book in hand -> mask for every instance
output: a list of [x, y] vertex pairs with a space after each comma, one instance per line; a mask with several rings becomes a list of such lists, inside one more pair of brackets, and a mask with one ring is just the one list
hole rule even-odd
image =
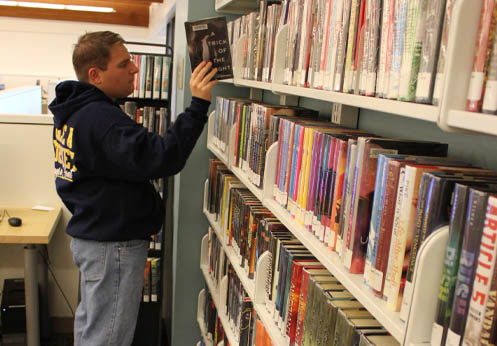
[[213, 79], [224, 79], [233, 78], [232, 62], [226, 22], [226, 17], [213, 17], [190, 22], [185, 22], [186, 35], [192, 71], [203, 61], [212, 61], [212, 68], [219, 69]]

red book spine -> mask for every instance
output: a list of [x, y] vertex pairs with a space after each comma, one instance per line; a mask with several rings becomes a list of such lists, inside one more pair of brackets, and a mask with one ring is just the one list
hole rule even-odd
[[488, 47], [491, 40], [489, 39], [492, 31], [491, 27], [492, 25], [494, 15], [495, 0], [484, 0], [482, 6], [475, 53], [471, 77], [468, 90], [466, 109], [467, 111], [476, 112], [480, 112], [482, 107], [482, 101], [484, 93], [485, 73], [486, 67], [489, 60], [487, 56], [492, 51]]

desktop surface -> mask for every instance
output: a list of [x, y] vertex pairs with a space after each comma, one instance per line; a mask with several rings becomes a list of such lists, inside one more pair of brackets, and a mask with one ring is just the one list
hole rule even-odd
[[57, 223], [61, 216], [61, 207], [54, 207], [53, 210], [34, 210], [30, 207], [8, 206], [0, 205], [0, 213], [3, 214], [3, 210], [7, 210], [9, 216], [22, 219], [22, 225], [17, 227], [10, 226], [8, 220], [9, 217], [5, 215], [0, 223], [0, 243], [9, 244], [48, 244], [55, 230]]

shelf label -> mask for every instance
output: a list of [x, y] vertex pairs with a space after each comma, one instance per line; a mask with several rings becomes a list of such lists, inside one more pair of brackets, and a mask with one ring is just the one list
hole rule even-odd
[[372, 288], [377, 291], [381, 291], [382, 282], [383, 278], [383, 272], [380, 271], [372, 268], [371, 271], [372, 275], [373, 273], [373, 276], [372, 280], [373, 280], [372, 284]]
[[371, 286], [371, 261], [367, 260], [365, 261], [364, 276], [364, 281], [365, 285], [370, 286]]
[[309, 227], [310, 225], [312, 228], [312, 221], [313, 215], [312, 211], [308, 210], [309, 211], [305, 211], [304, 225]]
[[493, 111], [497, 110], [497, 81], [494, 80], [492, 81], [487, 80], [485, 94], [483, 102], [483, 107], [482, 107], [484, 111]]
[[345, 250], [344, 257], [344, 265], [346, 268], [350, 270], [351, 266], [352, 256], [352, 251], [350, 249], [346, 248]]
[[440, 345], [442, 341], [443, 333], [443, 327], [436, 323], [433, 324], [433, 325], [431, 337], [431, 345]]
[[418, 98], [422, 98], [424, 99], [429, 98], [429, 92], [431, 80], [431, 73], [427, 72], [421, 72], [419, 73], [418, 74], [418, 78], [416, 92], [416, 97]]
[[468, 96], [467, 98], [472, 101], [478, 101], [481, 99], [483, 86], [484, 82], [484, 73], [482, 72], [472, 72], [468, 91]]
[[444, 345], [449, 346], [456, 346], [460, 345], [460, 336], [452, 331], [453, 330], [449, 329], [447, 335], [446, 344]]
[[442, 86], [444, 75], [444, 73], [438, 73], [436, 74], [434, 90], [433, 95], [433, 99], [436, 100], [440, 100], [441, 98], [442, 89], [443, 85]]

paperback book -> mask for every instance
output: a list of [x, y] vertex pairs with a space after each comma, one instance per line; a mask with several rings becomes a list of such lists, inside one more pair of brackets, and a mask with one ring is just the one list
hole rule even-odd
[[214, 78], [219, 80], [224, 79], [233, 78], [232, 61], [226, 21], [226, 17], [213, 17], [190, 22], [185, 22], [186, 35], [192, 71], [203, 61], [212, 61], [212, 68], [217, 68], [218, 70]]

